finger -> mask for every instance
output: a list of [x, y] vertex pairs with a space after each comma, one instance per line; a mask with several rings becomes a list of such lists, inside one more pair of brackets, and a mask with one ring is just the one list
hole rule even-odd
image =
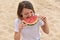
[[46, 19], [47, 18], [43, 16], [42, 19]]

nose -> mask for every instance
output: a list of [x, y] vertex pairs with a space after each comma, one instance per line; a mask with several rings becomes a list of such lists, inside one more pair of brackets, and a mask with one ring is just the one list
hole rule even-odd
[[28, 16], [29, 17], [32, 15], [29, 13]]

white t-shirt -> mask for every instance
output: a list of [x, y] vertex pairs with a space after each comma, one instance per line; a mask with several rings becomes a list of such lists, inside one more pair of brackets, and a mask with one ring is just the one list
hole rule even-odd
[[[34, 25], [29, 27], [28, 24], [22, 31], [22, 40], [40, 40], [40, 34], [39, 27], [45, 24], [44, 23], [41, 19]], [[16, 20], [15, 18], [15, 32], [16, 32], [20, 31], [18, 29], [18, 24], [21, 23], [21, 20], [17, 18]]]

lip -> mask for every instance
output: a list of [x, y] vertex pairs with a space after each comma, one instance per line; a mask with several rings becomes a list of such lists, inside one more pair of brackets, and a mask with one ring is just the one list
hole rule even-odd
[[27, 17], [25, 18], [29, 18], [33, 15]]
[[29, 18], [31, 17], [26, 17]]
[[25, 18], [30, 18], [32, 16], [29, 16]]

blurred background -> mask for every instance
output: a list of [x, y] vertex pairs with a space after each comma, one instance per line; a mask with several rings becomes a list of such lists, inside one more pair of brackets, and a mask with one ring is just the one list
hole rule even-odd
[[[41, 40], [60, 40], [60, 0], [27, 0], [30, 1], [32, 3], [35, 9], [37, 15], [38, 14], [43, 15], [47, 17], [48, 25], [50, 32], [49, 34], [42, 33], [44, 32], [40, 29], [41, 31]], [[0, 40], [15, 40], [13, 39], [14, 35], [14, 21], [17, 16], [17, 9], [19, 2], [24, 1], [22, 0], [0, 0]]]

